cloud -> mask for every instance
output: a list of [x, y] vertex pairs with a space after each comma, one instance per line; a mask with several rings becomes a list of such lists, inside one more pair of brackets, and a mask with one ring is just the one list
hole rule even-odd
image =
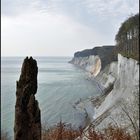
[[96, 46], [96, 45], [115, 44], [114, 39], [120, 25], [131, 13], [137, 13], [139, 8], [138, 6], [139, 0], [75, 0], [21, 0], [2, 0], [2, 55], [24, 55], [28, 54], [33, 55], [72, 55], [75, 51]]
[[[82, 24], [79, 23], [68, 17], [62, 15], [48, 14], [42, 14], [40, 15], [39, 13], [33, 14], [35, 13], [31, 13], [27, 15], [23, 15], [19, 18], [20, 17], [10, 18], [4, 17], [2, 21], [2, 55], [33, 55], [37, 56], [42, 55], [46, 56], [51, 55], [57, 55], [55, 56], [66, 55], [71, 56], [76, 50], [80, 50], [85, 48], [88, 47], [94, 47], [91, 45], [97, 45], [101, 38], [97, 31], [87, 27]], [[103, 36], [102, 41], [102, 43], [106, 43], [106, 41]]]
[[50, 11], [57, 12], [61, 12], [74, 15], [75, 15], [75, 12], [77, 16], [79, 15], [78, 12], [80, 12], [83, 10], [88, 13], [91, 14], [95, 14], [105, 16], [105, 15], [110, 16], [119, 15], [125, 14], [126, 15], [130, 13], [137, 12], [139, 11], [139, 0], [112, 0], [114, 1], [108, 0], [67, 0], [25, 0], [12, 0], [14, 1], [8, 0], [2, 0], [2, 14], [8, 15], [13, 14], [17, 14], [25, 12], [28, 10], [35, 9], [37, 9], [41, 11], [52, 12]]
[[[49, 13], [58, 14], [70, 17], [79, 22], [81, 22], [86, 25], [96, 28], [99, 27], [95, 25], [97, 25], [102, 26], [103, 22], [108, 23], [108, 27], [109, 27], [117, 22], [119, 22], [123, 21], [129, 16], [133, 13], [134, 14], [138, 13], [139, 9], [139, 0], [75, 0], [26, 0], [2, 0], [2, 15], [7, 16], [19, 16], [26, 13], [35, 12], [37, 11], [41, 13]], [[109, 25], [108, 20], [110, 20], [111, 24], [112, 25]]]
[[94, 13], [93, 12], [99, 15], [105, 16], [104, 15], [110, 16], [114, 16], [119, 15], [117, 16], [122, 16], [122, 14], [128, 14], [132, 12], [138, 12], [139, 10], [139, 0], [112, 0], [114, 1], [108, 0], [84, 0], [82, 4], [86, 6], [84, 7], [87, 7], [90, 13]]

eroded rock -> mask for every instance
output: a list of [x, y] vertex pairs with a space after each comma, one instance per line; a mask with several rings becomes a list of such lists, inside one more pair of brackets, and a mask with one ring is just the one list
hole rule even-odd
[[38, 105], [38, 101], [35, 99], [35, 95], [37, 91], [37, 79], [38, 69], [36, 60], [34, 60], [31, 56], [30, 58], [26, 57], [24, 60], [21, 71], [21, 75], [20, 76], [19, 81], [17, 81], [16, 94], [15, 116], [14, 136], [14, 139], [17, 140], [41, 140], [41, 113]]

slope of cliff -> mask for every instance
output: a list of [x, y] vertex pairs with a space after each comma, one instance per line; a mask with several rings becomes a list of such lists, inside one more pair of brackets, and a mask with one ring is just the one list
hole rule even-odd
[[133, 99], [133, 94], [134, 92], [138, 92], [139, 88], [139, 66], [138, 61], [135, 60], [130, 58], [130, 59], [127, 58], [122, 56], [121, 54], [118, 54], [118, 58], [117, 73], [117, 78], [115, 82], [114, 83], [114, 87], [110, 94], [107, 96], [105, 100], [102, 104], [98, 109], [96, 112], [96, 117], [97, 117], [106, 110], [112, 106], [116, 104], [116, 102], [121, 101], [122, 99], [126, 100], [126, 98], [132, 97]]
[[[132, 134], [134, 139], [137, 140], [139, 139], [139, 97], [139, 63], [138, 61], [131, 58], [127, 58], [123, 56], [120, 54], [118, 54], [118, 62], [113, 62], [109, 65], [102, 71], [100, 73], [96, 78], [98, 81], [104, 88], [109, 87], [110, 84], [114, 85], [112, 89], [106, 96], [103, 101], [101, 95], [98, 99], [99, 99], [102, 100], [102, 101], [100, 105], [97, 107], [94, 106], [92, 110], [94, 110], [94, 113], [92, 117], [91, 116], [91, 121], [94, 126], [96, 129], [101, 131], [106, 128], [110, 125], [114, 125], [118, 127], [120, 127], [124, 129], [131, 134]], [[84, 134], [88, 135], [88, 131], [89, 129], [92, 125], [91, 124], [84, 130]], [[89, 140], [84, 136], [86, 135], [83, 135], [82, 140]], [[87, 111], [88, 114], [91, 115], [91, 112]], [[92, 102], [92, 100], [88, 100], [87, 102]]]

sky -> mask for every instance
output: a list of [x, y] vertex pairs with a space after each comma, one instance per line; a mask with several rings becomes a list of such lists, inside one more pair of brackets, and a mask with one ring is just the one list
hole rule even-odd
[[72, 56], [75, 52], [80, 50], [92, 48], [96, 46], [111, 45], [115, 45], [115, 37], [122, 22], [132, 15], [138, 13], [139, 9], [139, 0], [1, 0], [1, 50], [1, 55], [4, 56]]

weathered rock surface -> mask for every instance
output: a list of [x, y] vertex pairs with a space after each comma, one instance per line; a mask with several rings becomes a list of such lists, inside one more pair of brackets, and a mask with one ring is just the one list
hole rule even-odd
[[27, 56], [24, 61], [22, 66], [21, 73], [19, 80], [18, 82], [17, 80], [16, 95], [15, 116], [14, 136], [14, 139], [17, 140], [41, 140], [41, 115], [40, 110], [38, 105], [38, 101], [35, 99], [35, 95], [37, 91], [37, 79], [38, 69], [36, 59], [35, 61], [32, 57], [28, 58]]

